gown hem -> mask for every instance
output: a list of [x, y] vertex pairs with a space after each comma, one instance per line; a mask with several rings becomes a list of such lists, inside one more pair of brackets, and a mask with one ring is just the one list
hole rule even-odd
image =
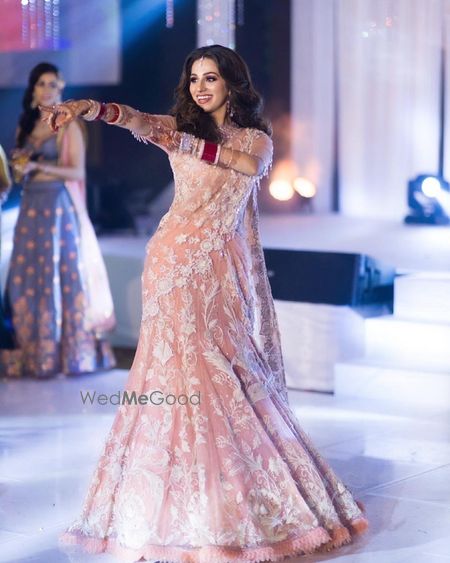
[[156, 560], [160, 563], [211, 563], [246, 563], [275, 562], [290, 557], [309, 554], [319, 551], [329, 551], [351, 542], [349, 529], [358, 534], [366, 530], [368, 524], [366, 519], [360, 517], [348, 524], [348, 528], [343, 526], [329, 532], [324, 527], [317, 527], [303, 535], [265, 546], [242, 548], [234, 548], [223, 546], [206, 546], [195, 548], [149, 545], [136, 550], [119, 544], [115, 538], [101, 538], [86, 536], [79, 532], [66, 532], [59, 538], [60, 544], [78, 546], [88, 553], [99, 553], [106, 552], [118, 557], [124, 561], [130, 562]]

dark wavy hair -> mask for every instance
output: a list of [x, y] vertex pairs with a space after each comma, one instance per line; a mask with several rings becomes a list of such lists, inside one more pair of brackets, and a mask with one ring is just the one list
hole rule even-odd
[[232, 121], [238, 126], [258, 129], [271, 136], [272, 130], [268, 121], [262, 117], [262, 98], [255, 89], [252, 83], [249, 70], [241, 56], [231, 49], [218, 45], [212, 45], [198, 48], [192, 51], [185, 60], [179, 83], [174, 92], [175, 102], [169, 113], [176, 118], [177, 130], [186, 132], [213, 142], [220, 142], [222, 138], [221, 133], [213, 117], [196, 104], [190, 93], [190, 78], [192, 66], [195, 61], [203, 57], [211, 59], [216, 63], [220, 74], [225, 81], [230, 91], [230, 103], [233, 113]]
[[39, 108], [32, 108], [33, 92], [36, 84], [42, 75], [46, 73], [52, 73], [59, 77], [60, 77], [59, 69], [51, 63], [43, 62], [35, 66], [30, 72], [28, 80], [28, 84], [23, 96], [22, 103], [23, 112], [19, 119], [19, 129], [17, 137], [17, 147], [22, 148], [25, 144], [27, 137], [31, 134], [40, 115]]

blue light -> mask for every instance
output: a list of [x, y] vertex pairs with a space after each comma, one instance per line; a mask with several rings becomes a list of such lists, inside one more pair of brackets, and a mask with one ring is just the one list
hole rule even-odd
[[405, 219], [405, 223], [440, 225], [446, 225], [450, 223], [450, 185], [443, 177], [435, 175], [430, 175], [422, 174], [408, 183], [408, 202], [411, 212]]
[[142, 33], [148, 31], [149, 27], [157, 22], [165, 14], [166, 6], [166, 0], [126, 0], [124, 7], [124, 40], [125, 46], [137, 39]]

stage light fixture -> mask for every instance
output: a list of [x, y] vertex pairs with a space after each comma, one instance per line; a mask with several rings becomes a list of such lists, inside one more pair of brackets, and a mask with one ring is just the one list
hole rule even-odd
[[439, 179], [435, 177], [426, 177], [422, 182], [421, 188], [423, 192], [427, 197], [434, 198], [438, 195], [441, 189], [441, 183]]
[[446, 225], [450, 223], [450, 185], [442, 176], [421, 174], [408, 182], [408, 202], [411, 212], [405, 219], [405, 223], [412, 224]]
[[292, 198], [295, 192], [290, 182], [286, 180], [273, 180], [269, 186], [269, 191], [272, 197], [280, 201], [286, 201]]

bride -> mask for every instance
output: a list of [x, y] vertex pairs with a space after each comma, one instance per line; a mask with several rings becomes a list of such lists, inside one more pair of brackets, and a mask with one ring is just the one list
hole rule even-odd
[[[80, 116], [87, 121], [97, 119], [127, 129], [142, 142], [155, 144], [167, 153], [175, 178], [175, 198], [148, 245], [142, 279], [143, 313], [138, 346], [125, 391], [134, 400], [122, 401], [88, 490], [82, 513], [62, 537], [64, 543], [79, 544], [90, 552], [110, 552], [127, 561], [150, 560], [200, 563], [276, 561], [284, 557], [339, 547], [367, 528], [367, 522], [351, 493], [322, 458], [299, 425], [288, 404], [278, 328], [260, 241], [256, 200], [259, 182], [272, 164], [271, 128], [261, 114], [261, 99], [253, 87], [246, 64], [233, 50], [217, 45], [195, 49], [185, 61], [171, 115], [150, 115], [120, 104], [80, 100], [45, 109], [48, 123], [55, 129]], [[156, 392], [165, 399], [157, 404], [149, 399]]]

